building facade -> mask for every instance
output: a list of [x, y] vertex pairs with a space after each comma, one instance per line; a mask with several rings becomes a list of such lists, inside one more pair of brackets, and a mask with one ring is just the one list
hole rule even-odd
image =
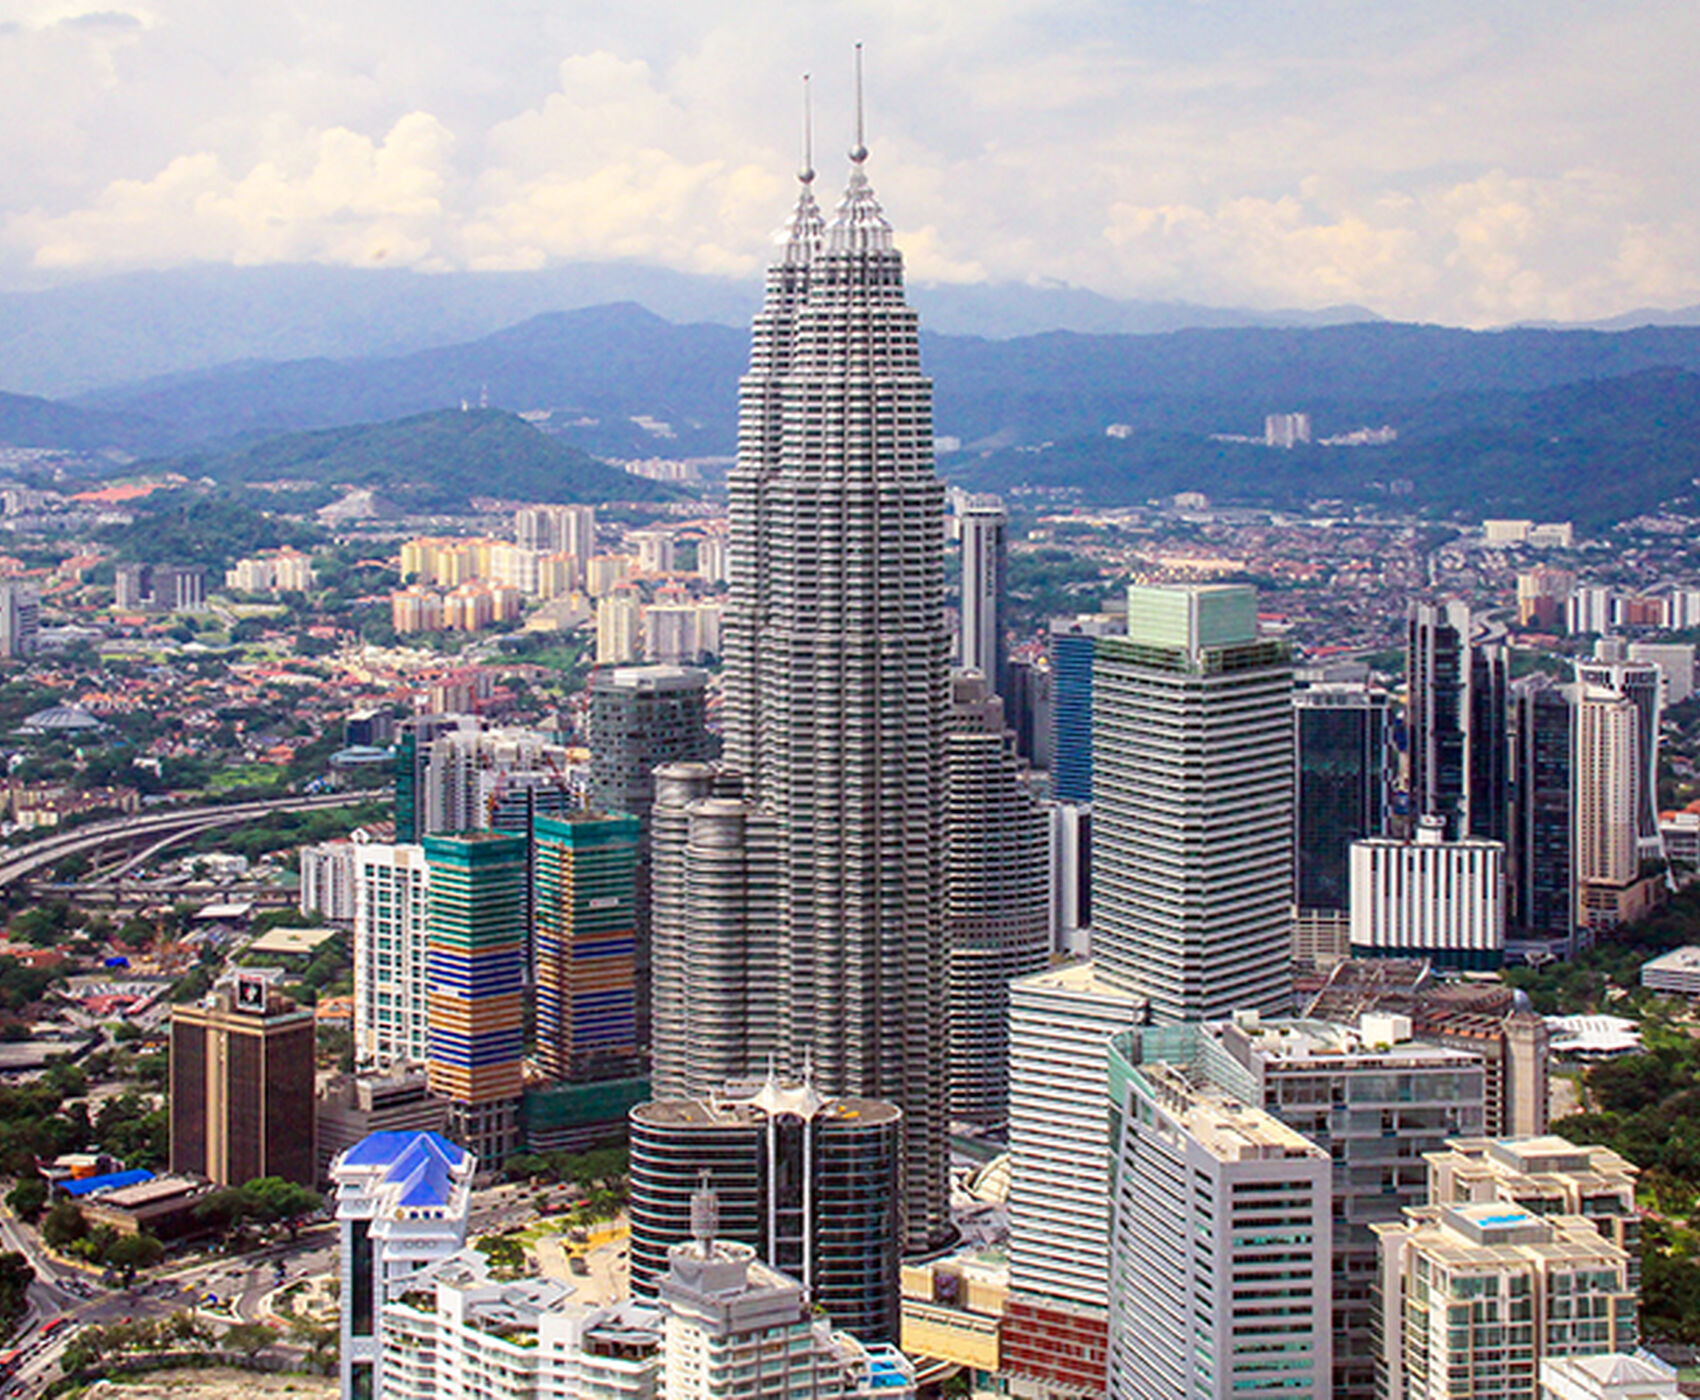
[[900, 1111], [886, 1102], [825, 1099], [808, 1086], [784, 1085], [772, 1079], [711, 1097], [655, 1101], [635, 1108], [629, 1118], [631, 1157], [631, 1277], [634, 1294], [653, 1297], [666, 1273], [669, 1249], [692, 1236], [691, 1202], [706, 1180], [718, 1199], [718, 1237], [751, 1245], [763, 1259], [799, 1280], [810, 1302], [823, 1307], [835, 1324], [870, 1342], [898, 1339]]
[[[750, 369], [740, 384], [739, 456], [730, 476], [730, 591], [724, 625], [726, 766], [740, 797], [772, 820], [776, 1023], [757, 1033], [775, 1042], [781, 1063], [799, 1071], [806, 1060], [824, 1093], [889, 1099], [901, 1105], [907, 1142], [905, 1242], [918, 1248], [943, 1237], [946, 1219], [942, 905], [942, 774], [949, 640], [943, 619], [943, 488], [934, 472], [930, 382], [921, 373], [916, 315], [903, 297], [902, 260], [864, 169], [867, 150], [857, 143], [847, 191], [832, 219], [821, 218], [808, 172], [753, 330]], [[659, 1060], [667, 1038], [657, 1029], [658, 1075], [672, 1073]]]
[[471, 1150], [485, 1169], [496, 1169], [518, 1146], [524, 1030], [523, 989], [527, 932], [528, 842], [524, 836], [493, 833], [427, 836], [423, 844], [428, 870], [427, 913], [428, 1065], [431, 1090], [449, 1102], [449, 1135]]
[[986, 706], [988, 682], [977, 672], [953, 677], [953, 719], [945, 750], [944, 925], [946, 968], [946, 1067], [949, 1111], [954, 1120], [1001, 1123], [1008, 1114], [1009, 983], [1045, 968], [1050, 947], [1048, 874], [1048, 820], [998, 721], [1002, 707]]
[[1350, 900], [1349, 852], [1352, 841], [1385, 834], [1390, 803], [1388, 695], [1362, 684], [1324, 683], [1293, 692], [1296, 765], [1295, 793], [1296, 905], [1299, 911], [1346, 911]]
[[330, 1166], [335, 1186], [340, 1294], [340, 1391], [345, 1400], [377, 1400], [401, 1393], [384, 1374], [383, 1318], [386, 1306], [431, 1265], [465, 1246], [474, 1160], [468, 1150], [432, 1132], [375, 1132], [345, 1151]]
[[429, 863], [421, 844], [365, 843], [354, 847], [352, 858], [355, 905], [353, 940], [355, 997], [354, 1050], [357, 1067], [384, 1071], [400, 1063], [425, 1063], [429, 1053], [428, 918]]
[[1157, 1024], [1218, 1018], [1248, 1008], [1281, 1015], [1291, 1010], [1294, 752], [1290, 665], [1285, 644], [1258, 636], [1256, 591], [1245, 585], [1129, 588], [1129, 635], [1099, 639], [1094, 673], [1093, 952], [1100, 976], [1147, 1000], [1152, 1021]]
[[222, 978], [201, 1002], [172, 1007], [170, 1038], [170, 1171], [200, 1175], [222, 1186], [239, 1186], [256, 1178], [274, 1176], [311, 1187], [317, 1178], [313, 1136], [314, 1108], [315, 1022], [311, 1008], [300, 1008], [274, 988], [271, 970], [241, 969]]
[[533, 981], [535, 986], [536, 1056], [543, 1073], [555, 1079], [583, 1080], [619, 1077], [633, 1073], [638, 1056], [636, 958], [636, 882], [639, 824], [635, 816], [572, 819], [540, 817], [533, 823], [534, 873]]
[[971, 496], [956, 515], [961, 555], [961, 590], [959, 664], [963, 669], [978, 671], [995, 693], [1007, 699], [1009, 687], [1008, 654], [1004, 598], [1007, 563], [1008, 516], [1000, 499], [990, 496]]
[[1377, 1400], [1450, 1400], [1496, 1393], [1510, 1400], [1537, 1400], [1542, 1362], [1634, 1350], [1636, 1339], [1636, 1292], [1628, 1280], [1629, 1257], [1582, 1216], [1542, 1216], [1499, 1202], [1426, 1206], [1408, 1211], [1404, 1221], [1376, 1226], [1380, 1254], [1377, 1296]]
[[1505, 944], [1505, 848], [1500, 842], [1475, 839], [1445, 841], [1443, 817], [1419, 817], [1415, 841], [1380, 838], [1356, 841], [1351, 846], [1350, 937], [1355, 957], [1427, 958], [1442, 967], [1492, 971], [1503, 963]]
[[1111, 1040], [1108, 1081], [1110, 1124], [1110, 1349], [1107, 1394], [1110, 1400], [1144, 1400], [1156, 1396], [1330, 1400], [1334, 1393], [1331, 1354], [1332, 1170], [1328, 1153], [1274, 1117], [1191, 1072], [1199, 1026], [1120, 1034]]

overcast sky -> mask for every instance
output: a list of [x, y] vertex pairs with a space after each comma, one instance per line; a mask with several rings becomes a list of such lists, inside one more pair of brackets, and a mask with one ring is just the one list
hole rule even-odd
[[796, 186], [800, 73], [814, 72], [821, 197], [830, 206], [842, 186], [851, 119], [850, 44], [867, 43], [869, 170], [918, 280], [1064, 282], [1113, 295], [1271, 308], [1360, 303], [1391, 317], [1477, 325], [1532, 318], [1574, 320], [1700, 302], [1700, 11], [1694, 0], [1047, 0], [485, 0], [481, 5], [392, 0], [260, 4], [199, 0], [0, 0], [0, 286], [192, 261], [304, 261], [440, 268], [527, 268], [580, 259], [629, 258], [691, 271], [747, 275], [760, 267]]

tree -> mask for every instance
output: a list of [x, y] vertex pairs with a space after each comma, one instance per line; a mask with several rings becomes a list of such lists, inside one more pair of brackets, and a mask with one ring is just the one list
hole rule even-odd
[[32, 1223], [38, 1219], [46, 1205], [48, 1197], [47, 1183], [40, 1176], [27, 1176], [20, 1179], [6, 1197], [6, 1205], [21, 1219]]
[[250, 1359], [273, 1344], [278, 1336], [276, 1329], [260, 1323], [240, 1322], [228, 1327], [220, 1339], [225, 1346], [240, 1353]]
[[307, 1348], [307, 1362], [309, 1370], [325, 1373], [334, 1368], [339, 1349], [339, 1329], [335, 1326], [329, 1326], [315, 1323], [303, 1318], [292, 1318], [289, 1323], [289, 1333], [292, 1339]]
[[35, 1271], [23, 1254], [16, 1252], [0, 1253], [0, 1335], [9, 1332], [24, 1315], [28, 1307], [28, 1289], [35, 1276]]
[[263, 1224], [283, 1223], [288, 1226], [292, 1240], [297, 1236], [299, 1219], [322, 1209], [323, 1201], [319, 1194], [304, 1186], [274, 1176], [255, 1179], [244, 1184], [241, 1190], [248, 1203], [250, 1217]]
[[250, 1214], [250, 1203], [241, 1188], [229, 1187], [211, 1193], [193, 1207], [195, 1218], [212, 1223], [227, 1240], [238, 1231]]
[[164, 1256], [164, 1246], [157, 1238], [143, 1231], [133, 1235], [120, 1236], [105, 1252], [104, 1262], [121, 1270], [125, 1287], [132, 1283], [138, 1269], [150, 1267], [158, 1262]]
[[72, 1199], [64, 1198], [54, 1203], [42, 1222], [41, 1233], [43, 1240], [50, 1248], [63, 1249], [70, 1244], [85, 1237], [88, 1233], [88, 1225], [78, 1205]]

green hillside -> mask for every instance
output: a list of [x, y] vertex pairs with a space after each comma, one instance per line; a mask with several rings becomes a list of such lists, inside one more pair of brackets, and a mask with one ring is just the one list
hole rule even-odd
[[464, 512], [473, 496], [565, 503], [666, 499], [670, 488], [609, 466], [545, 434], [514, 415], [496, 410], [446, 410], [380, 423], [289, 433], [234, 450], [202, 453], [147, 464], [150, 470], [170, 470], [231, 485], [286, 479], [371, 489], [404, 513]]

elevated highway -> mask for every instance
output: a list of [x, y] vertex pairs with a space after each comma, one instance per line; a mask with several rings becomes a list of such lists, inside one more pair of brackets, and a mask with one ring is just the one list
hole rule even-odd
[[258, 799], [228, 804], [152, 810], [94, 822], [0, 853], [0, 893], [73, 855], [92, 854], [115, 846], [145, 850], [150, 856], [168, 846], [210, 830], [238, 826], [276, 813], [312, 811], [357, 805], [384, 797], [383, 789]]

